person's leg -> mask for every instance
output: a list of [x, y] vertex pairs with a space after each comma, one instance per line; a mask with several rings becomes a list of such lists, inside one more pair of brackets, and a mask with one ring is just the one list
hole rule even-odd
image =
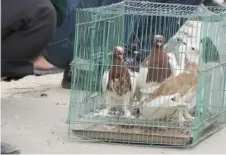
[[[67, 68], [69, 64], [72, 60], [73, 59], [74, 41], [75, 33], [76, 15], [75, 8], [80, 8], [97, 7], [101, 5], [102, 0], [68, 0], [67, 3], [68, 3], [67, 12], [67, 16], [62, 26], [58, 27], [55, 31], [53, 35], [52, 39], [48, 45], [43, 51], [43, 55], [47, 61], [54, 65], [55, 66], [63, 69]], [[107, 1], [113, 1], [111, 0], [105, 0], [102, 2]]]
[[66, 69], [73, 58], [74, 42], [75, 34], [76, 14], [75, 9], [78, 8], [97, 7], [101, 1], [102, 0], [67, 0], [67, 5], [68, 3], [67, 10], [67, 16], [64, 22], [60, 27], [56, 28], [51, 41], [50, 41], [48, 45], [42, 52], [42, 53], [46, 60], [55, 66], [59, 68]]
[[46, 60], [55, 66], [59, 68], [65, 69], [72, 60], [73, 58], [74, 38], [75, 32], [74, 34], [75, 24], [75, 11], [73, 10], [71, 10], [68, 14], [65, 20], [63, 25], [55, 29], [52, 39], [47, 46], [42, 52], [43, 56], [47, 59]]
[[[45, 59], [49, 62], [55, 66], [59, 68], [65, 69], [61, 86], [64, 88], [70, 89], [71, 78], [70, 65], [69, 65], [73, 58], [74, 45], [75, 29], [76, 16], [74, 15], [76, 14], [75, 9], [78, 8], [96, 7], [102, 5], [101, 2], [103, 1], [99, 0], [69, 0], [67, 1], [68, 5], [67, 10], [68, 13], [63, 25], [56, 29], [55, 31], [52, 39], [48, 45], [42, 53]], [[113, 0], [106, 0], [104, 1], [110, 1], [107, 4]]]
[[[33, 66], [32, 62], [35, 57], [39, 54], [46, 45], [51, 37], [56, 24], [56, 14], [54, 9], [52, 5], [49, 1], [45, 0], [1, 0], [2, 10], [1, 15], [2, 19], [1, 26], [2, 30], [1, 69], [1, 77], [15, 78], [19, 78], [33, 73]], [[15, 153], [18, 154], [19, 152], [18, 148], [6, 143], [1, 142], [1, 154], [11, 154]]]
[[56, 13], [54, 8], [50, 1], [42, 0], [2, 0], [2, 52], [1, 63], [2, 67], [1, 74], [2, 77], [18, 78], [33, 74], [33, 59], [41, 53], [42, 49], [46, 46], [51, 38], [56, 25]]
[[64, 69], [64, 73], [62, 81], [62, 84], [61, 84], [63, 88], [70, 88], [70, 65], [69, 65], [73, 58], [74, 44], [74, 40], [75, 32], [74, 34], [75, 28], [75, 8], [81, 8], [82, 6], [81, 4], [82, 0], [68, 0], [67, 3], [68, 3], [67, 10], [67, 16], [63, 24], [55, 30], [53, 36], [51, 40], [47, 46], [42, 52], [43, 57], [50, 63], [54, 65], [55, 67], [59, 68]]

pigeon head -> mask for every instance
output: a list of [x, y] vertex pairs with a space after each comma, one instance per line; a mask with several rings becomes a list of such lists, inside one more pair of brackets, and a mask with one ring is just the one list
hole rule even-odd
[[164, 46], [165, 42], [165, 38], [161, 35], [157, 35], [154, 37], [153, 46], [156, 48], [162, 48]]

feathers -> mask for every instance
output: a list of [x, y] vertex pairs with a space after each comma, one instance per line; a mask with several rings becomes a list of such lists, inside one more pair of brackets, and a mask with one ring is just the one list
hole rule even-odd
[[102, 89], [103, 93], [106, 93], [108, 84], [109, 82], [109, 71], [108, 70], [104, 72], [102, 80]]
[[181, 73], [181, 69], [183, 69], [183, 67], [178, 66], [177, 63], [174, 53], [167, 53], [167, 54], [169, 58], [169, 62], [172, 73], [172, 76], [176, 76], [180, 74]]
[[186, 69], [190, 69], [192, 70], [188, 72], [184, 72], [180, 74], [174, 78], [168, 80], [160, 85], [160, 86], [154, 93], [152, 100], [159, 96], [168, 95], [172, 95], [178, 93], [179, 93], [182, 98], [189, 90], [195, 86], [196, 86], [197, 82], [197, 65], [188, 61], [187, 61], [186, 65]]
[[[187, 106], [182, 102], [183, 103], [178, 102], [180, 99], [179, 94], [174, 94], [172, 95], [164, 96], [160, 96], [151, 101], [145, 101], [143, 104], [143, 108], [140, 109], [140, 112], [143, 118], [150, 120], [160, 120], [165, 121], [176, 120], [176, 119], [181, 123], [182, 123], [186, 120], [193, 120], [193, 117], [185, 110]], [[175, 98], [178, 98], [179, 100], [175, 101], [174, 102]]]
[[201, 39], [201, 61], [202, 59], [204, 63], [200, 66], [201, 70], [210, 70], [204, 73], [207, 73], [205, 74], [201, 77], [203, 82], [202, 85], [204, 93], [205, 92], [202, 97], [203, 100], [205, 100], [206, 104], [210, 105], [209, 109], [211, 112], [213, 108], [214, 109], [212, 104], [214, 103], [215, 108], [216, 107], [220, 106], [223, 94], [224, 93], [218, 90], [220, 90], [224, 89], [222, 84], [223, 82], [223, 78], [221, 75], [225, 74], [224, 73], [223, 67], [220, 64], [220, 56], [219, 51], [218, 51], [220, 45], [218, 45], [218, 49], [214, 44], [210, 37], [205, 37]]
[[[160, 35], [156, 35], [154, 39], [152, 48], [148, 59], [144, 61], [144, 67], [140, 67], [139, 74], [129, 69], [128, 65], [138, 66], [138, 61], [137, 57], [140, 53], [135, 51], [139, 48], [135, 45], [127, 46], [127, 51], [125, 52], [123, 48], [119, 47], [115, 47], [114, 52], [118, 54], [118, 55], [114, 57], [113, 64], [110, 70], [104, 72], [102, 87], [107, 99], [106, 104], [111, 104], [113, 99], [120, 101], [121, 106], [123, 107], [125, 116], [127, 117], [132, 116], [127, 107], [130, 103], [131, 105], [138, 88], [141, 93], [146, 95], [142, 100], [142, 106], [140, 110], [141, 114], [148, 119], [165, 119], [165, 117], [176, 117], [182, 122], [186, 119], [192, 119], [188, 112], [187, 108], [190, 106], [190, 110], [194, 109], [197, 83], [197, 65], [185, 56], [188, 54], [198, 56], [199, 52], [192, 47], [186, 48], [186, 52], [184, 51], [182, 57], [179, 49], [181, 45], [186, 45], [180, 37], [174, 37], [170, 39], [164, 51], [165, 38]], [[203, 59], [210, 61], [219, 61], [219, 55], [217, 50], [215, 50], [217, 54], [207, 54]], [[208, 39], [204, 38], [202, 41], [203, 46], [210, 46]], [[185, 71], [181, 73], [178, 69], [187, 69], [192, 71]], [[214, 55], [214, 59], [210, 59], [210, 55]], [[176, 93], [180, 98], [174, 98]], [[127, 64], [125, 63], [124, 59], [129, 60]], [[125, 57], [125, 53], [130, 55]], [[166, 111], [171, 107], [171, 111]], [[147, 91], [143, 89], [148, 87]], [[169, 99], [165, 99], [168, 95]], [[212, 95], [209, 96], [213, 98]], [[156, 105], [156, 107], [152, 106]]]
[[220, 58], [219, 53], [216, 47], [213, 43], [211, 39], [208, 37], [203, 38], [201, 39], [201, 43], [203, 51], [202, 54], [202, 58], [205, 63], [212, 62], [220, 62]]
[[124, 54], [124, 56], [125, 62], [128, 67], [130, 70], [138, 72], [139, 70], [139, 65], [141, 61], [143, 61], [144, 58], [143, 58], [145, 54], [145, 52], [141, 52], [140, 53], [139, 48], [137, 44], [131, 44], [127, 46], [126, 45], [126, 50], [125, 48], [126, 54]]
[[109, 70], [109, 79], [107, 89], [115, 92], [117, 95], [122, 96], [122, 95], [128, 93], [126, 92], [131, 91], [131, 85], [130, 74], [128, 68], [124, 67], [113, 67], [113, 68]]
[[107, 107], [104, 111], [104, 116], [107, 116], [110, 109], [114, 102], [113, 100], [116, 100], [116, 102], [120, 102], [123, 106], [124, 114], [126, 117], [130, 117], [131, 113], [128, 109], [131, 102], [134, 97], [135, 91], [136, 93], [138, 75], [137, 73], [130, 70], [125, 66], [123, 58], [123, 54], [125, 53], [124, 49], [121, 47], [115, 47], [114, 49], [113, 60], [113, 64], [110, 69], [104, 72], [103, 76], [102, 85], [102, 89], [104, 93]]
[[157, 82], [159, 83], [163, 81], [171, 75], [171, 71], [169, 62], [169, 58], [167, 54], [165, 53], [164, 48], [164, 37], [159, 35], [157, 35], [156, 37], [155, 35], [155, 40], [153, 42], [153, 46], [150, 55], [150, 59], [146, 61], [148, 61], [149, 62], [145, 62], [149, 68], [148, 71], [148, 75], [146, 81], [147, 82]]
[[152, 99], [156, 98], [158, 96], [167, 95], [171, 95], [177, 93], [178, 93], [182, 96], [183, 96], [193, 87], [197, 84], [197, 75], [194, 73], [189, 73], [183, 72], [176, 77], [171, 80], [169, 80], [162, 84], [161, 85], [154, 93], [154, 97]]
[[118, 95], [121, 96], [129, 91], [131, 91], [131, 84], [129, 70], [126, 66], [122, 65], [124, 64], [123, 55], [125, 52], [123, 48], [121, 47], [116, 47], [114, 48], [113, 61], [113, 65], [109, 71], [107, 89], [113, 91]]
[[177, 65], [180, 66], [181, 66], [182, 63], [181, 60], [182, 62], [180, 52], [179, 50], [181, 45], [187, 45], [183, 40], [183, 38], [178, 36], [174, 37], [172, 37], [165, 46], [165, 49], [166, 53], [173, 53], [175, 57]]
[[[179, 122], [183, 122], [186, 120], [193, 120], [193, 118], [188, 112], [194, 109], [195, 105], [191, 105], [189, 110], [188, 108], [189, 104], [185, 102], [190, 102], [194, 99], [196, 94], [197, 74], [197, 65], [188, 61], [185, 56], [185, 64], [184, 68], [191, 71], [180, 73], [175, 74], [170, 79], [169, 77], [163, 80], [160, 84], [156, 85], [152, 85], [149, 91], [145, 92], [146, 98], [141, 100], [143, 104], [140, 112], [143, 117], [147, 119], [156, 120], [163, 120], [168, 121], [172, 119], [178, 119]], [[172, 56], [169, 60], [169, 64], [171, 68], [175, 69], [178, 66], [175, 64], [171, 64], [173, 63]], [[144, 69], [140, 69], [140, 74], [143, 74], [139, 79], [144, 75], [148, 73]], [[145, 62], [145, 65], [151, 65], [151, 62]], [[161, 56], [164, 58], [163, 54], [159, 56]], [[142, 88], [141, 90], [142, 94], [143, 92]]]
[[125, 94], [130, 93], [131, 93], [131, 96], [135, 94], [137, 85], [138, 74], [135, 72], [129, 71], [129, 78], [130, 84], [129, 82], [130, 87], [124, 88], [128, 85], [127, 84], [123, 86], [120, 89], [119, 81], [115, 80], [117, 81], [110, 80], [112, 81], [109, 80], [110, 78], [109, 70], [108, 70], [104, 72], [103, 76], [102, 85], [102, 89], [105, 94], [108, 91], [112, 92], [116, 95], [113, 96], [120, 98], [120, 97], [122, 98]]

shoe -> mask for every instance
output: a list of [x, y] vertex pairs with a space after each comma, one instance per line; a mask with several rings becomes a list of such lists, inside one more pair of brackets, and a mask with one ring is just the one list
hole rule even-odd
[[41, 70], [35, 69], [34, 71], [34, 75], [39, 76], [53, 74], [60, 73], [64, 71], [65, 70], [55, 67], [52, 68], [47, 70]]
[[1, 154], [20, 154], [20, 149], [15, 146], [12, 145], [7, 143], [1, 142]]
[[64, 70], [63, 79], [61, 83], [62, 88], [66, 89], [70, 89], [71, 87], [71, 78], [72, 74], [71, 65], [69, 64], [67, 68]]
[[5, 77], [2, 79], [0, 80], [6, 82], [11, 82], [12, 80], [17, 81], [25, 77]]

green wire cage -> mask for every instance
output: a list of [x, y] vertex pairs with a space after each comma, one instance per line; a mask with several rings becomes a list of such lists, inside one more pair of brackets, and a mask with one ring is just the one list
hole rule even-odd
[[[77, 9], [76, 14], [75, 45], [72, 67], [73, 76], [72, 81], [70, 103], [68, 118], [69, 128], [69, 137], [78, 140], [109, 142], [119, 142], [132, 144], [165, 145], [182, 147], [187, 146], [193, 146], [208, 136], [221, 128], [226, 122], [226, 50], [226, 8], [220, 7], [188, 6], [188, 5], [155, 3], [144, 1], [136, 1], [126, 0], [119, 3], [96, 8]], [[127, 45], [134, 44], [138, 45], [137, 51], [141, 52], [139, 62], [134, 67], [140, 68], [151, 50], [154, 36], [159, 34], [164, 36], [167, 43], [165, 47], [170, 46], [172, 37], [182, 38], [186, 45], [178, 46], [178, 51], [181, 56], [186, 55], [187, 59], [197, 64], [198, 68], [197, 80], [195, 92], [193, 112], [189, 112], [194, 119], [182, 123], [177, 120], [161, 118], [163, 119], [154, 118], [151, 107], [149, 107], [152, 120], [143, 116], [140, 107], [144, 105], [139, 103], [137, 99], [134, 99], [134, 103], [130, 103], [130, 108], [134, 117], [128, 118], [117, 115], [107, 117], [101, 116], [101, 111], [106, 108], [102, 87], [103, 75], [105, 71], [110, 69], [112, 65], [113, 51], [114, 47], [121, 46], [126, 49]], [[182, 66], [177, 65], [178, 76], [185, 70]], [[173, 47], [177, 47], [177, 44], [172, 43]], [[157, 110], [162, 110], [160, 105]]]

